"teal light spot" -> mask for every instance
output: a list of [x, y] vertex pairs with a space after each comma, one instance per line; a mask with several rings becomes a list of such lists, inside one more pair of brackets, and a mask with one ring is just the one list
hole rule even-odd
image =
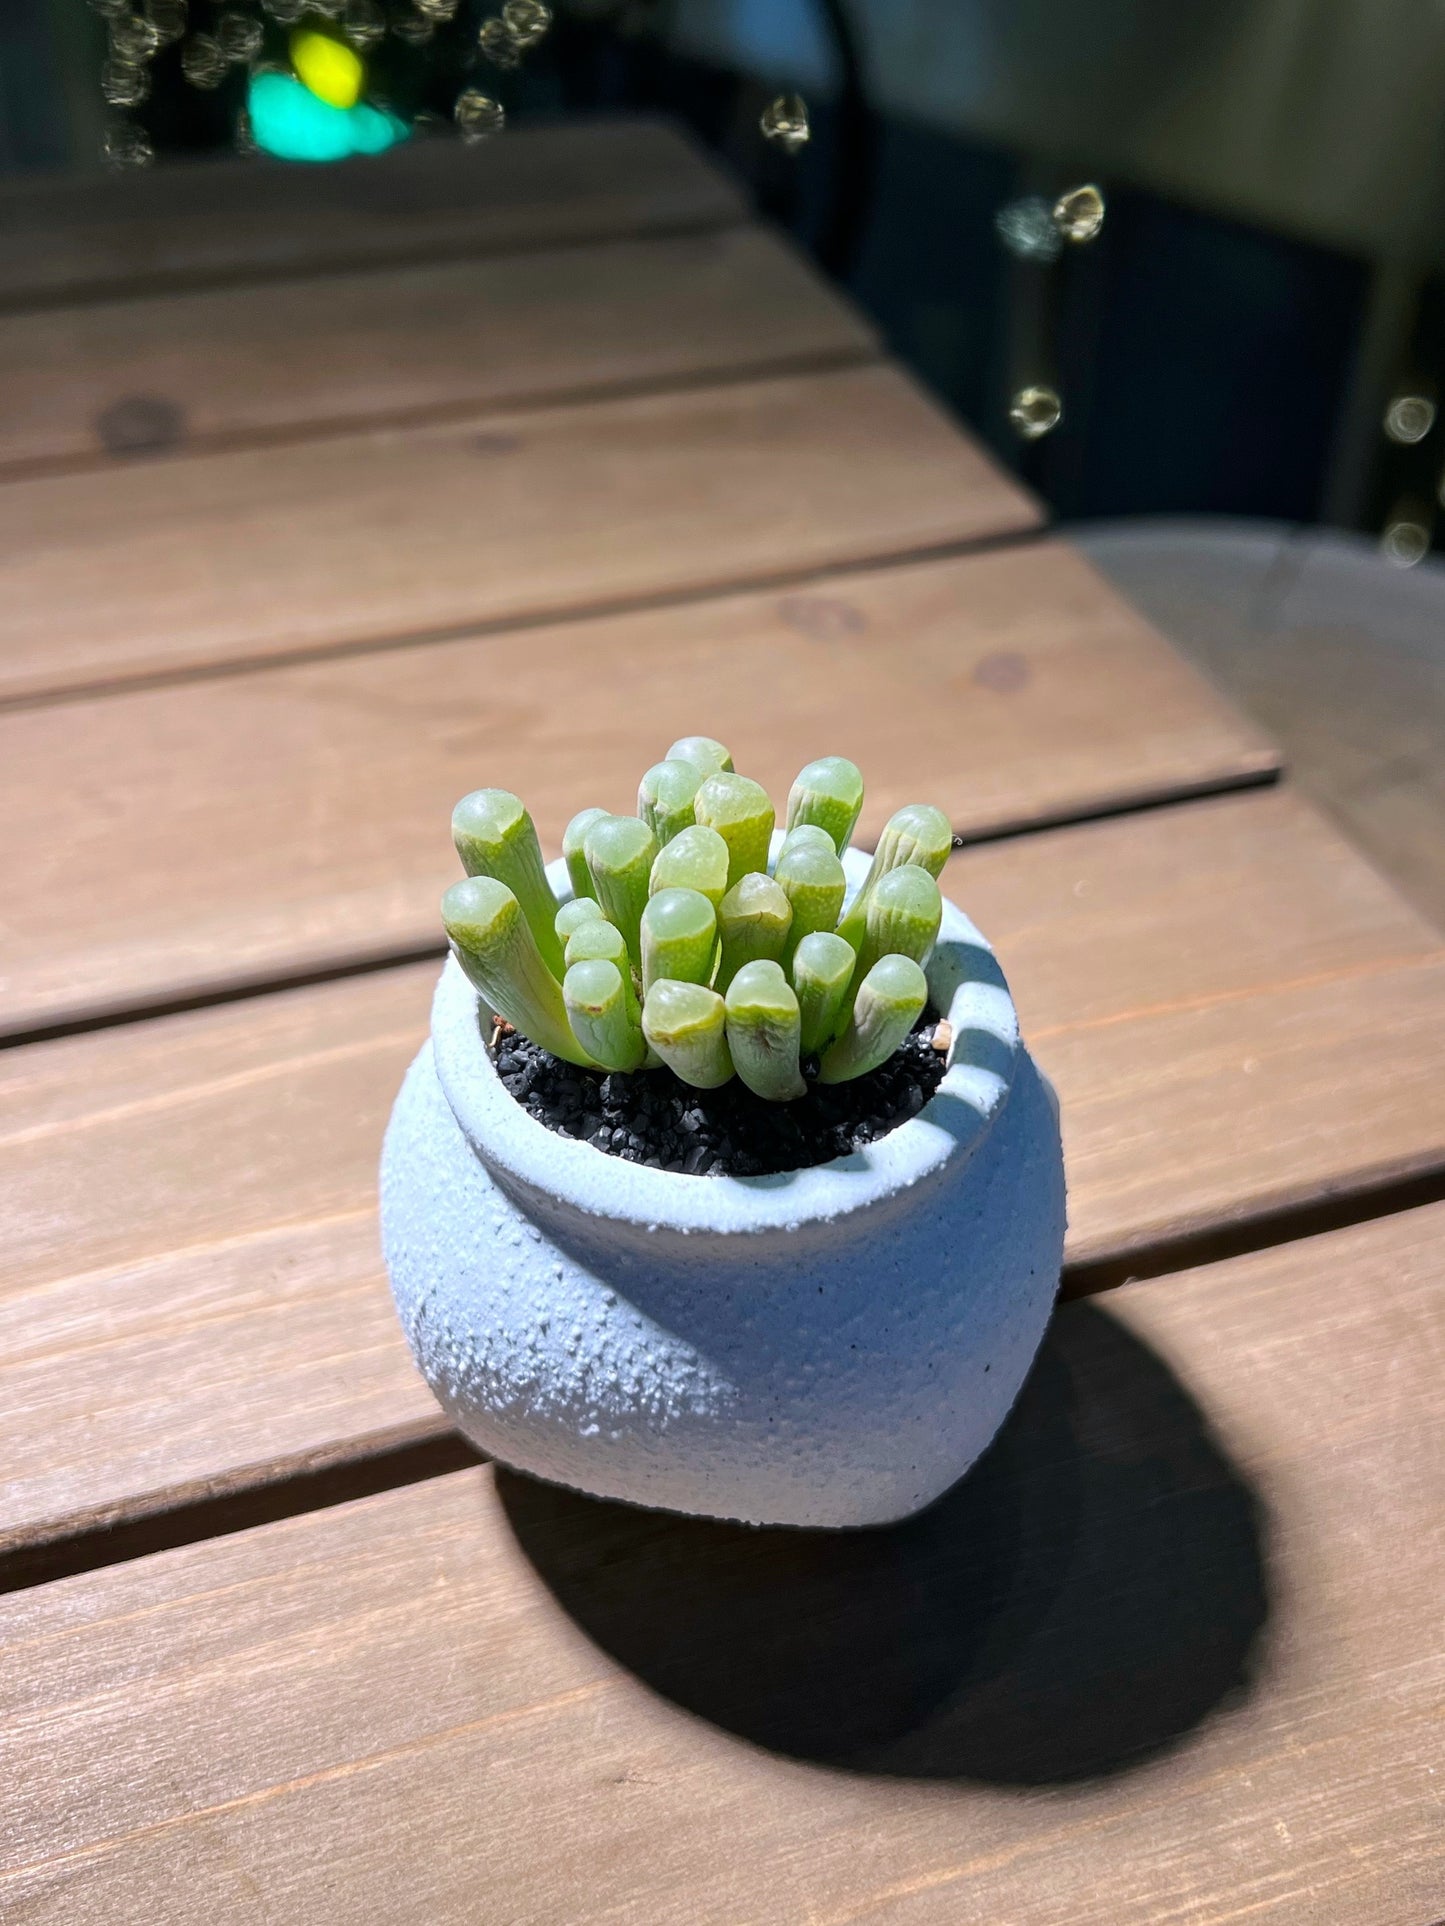
[[397, 116], [364, 103], [343, 110], [320, 100], [294, 76], [267, 72], [251, 77], [247, 101], [252, 139], [260, 149], [280, 159], [305, 162], [332, 162], [357, 154], [377, 154], [406, 138], [409, 130]]
[[367, 154], [379, 153], [407, 138], [409, 130], [404, 122], [388, 110], [380, 109], [362, 102], [347, 111], [346, 118], [351, 122], [354, 151]]
[[252, 137], [261, 149], [279, 158], [296, 161], [327, 162], [346, 158], [353, 150], [349, 112], [323, 103], [292, 76], [267, 73], [254, 76], [249, 83], [248, 100]]

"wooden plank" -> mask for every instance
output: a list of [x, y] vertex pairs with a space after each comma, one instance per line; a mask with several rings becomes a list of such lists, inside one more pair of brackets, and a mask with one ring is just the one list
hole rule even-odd
[[689, 392], [617, 399], [133, 466], [13, 482], [0, 488], [0, 695], [11, 697], [448, 631], [729, 587], [1021, 531], [1038, 519], [1033, 502], [966, 441], [898, 371], [882, 365]]
[[1305, 986], [1434, 956], [1443, 939], [1291, 789], [1281, 789], [1111, 822], [1085, 823], [1061, 832], [959, 851], [951, 859], [941, 883], [998, 946], [1030, 1043], [1041, 1049], [1058, 1037], [1102, 1033], [1122, 1020], [1168, 1017], [1275, 988]]
[[1061, 1309], [1024, 1397], [986, 1463], [925, 1518], [895, 1532], [828, 1535], [738, 1530], [623, 1509], [480, 1469], [21, 1593], [1, 1607], [0, 1749], [9, 1790], [0, 1908], [37, 1926], [83, 1919], [189, 1926], [199, 1889], [211, 1921], [465, 1923], [478, 1917], [548, 1926], [637, 1919], [685, 1926], [885, 1926], [1221, 1926], [1247, 1916], [1277, 1926], [1427, 1926], [1445, 1889], [1445, 1834], [1439, 1825], [1439, 1701], [1445, 1689], [1438, 1492], [1445, 1207], [1430, 1208]]
[[1445, 655], [1439, 647], [1441, 590], [1437, 570], [1399, 569], [1383, 558], [1375, 541], [1351, 532], [1211, 519], [1094, 524], [1081, 538], [1104, 572], [1221, 686], [1273, 731], [1286, 747], [1292, 776], [1424, 913], [1445, 927]]
[[[636, 780], [674, 738], [705, 723], [782, 802], [798, 763], [816, 747], [854, 754], [870, 781], [864, 841], [902, 801], [927, 798], [948, 810], [960, 834], [972, 837], [1258, 778], [1275, 764], [1267, 743], [1234, 717], [1068, 547], [1052, 543], [555, 627], [329, 660], [0, 714], [0, 811], [10, 843], [0, 1027], [11, 1032], [422, 949], [437, 939], [436, 902], [455, 871], [446, 829], [454, 800], [484, 780], [514, 787], [527, 797], [550, 852], [578, 806], [634, 807]], [[81, 847], [87, 852], [85, 899], [59, 885]]]
[[123, 291], [553, 245], [611, 235], [674, 231], [732, 223], [744, 212], [740, 195], [677, 128], [659, 122], [628, 118], [519, 129], [479, 150], [449, 142], [417, 143], [378, 157], [315, 170], [224, 159], [171, 163], [142, 176], [61, 176], [7, 184], [0, 192], [0, 305], [44, 304]]
[[[37, 1048], [0, 1057], [8, 1225], [17, 1239], [0, 1316], [15, 1341], [4, 1366], [14, 1401], [0, 1427], [14, 1439], [2, 1489], [14, 1543], [57, 1535], [68, 1511], [82, 1528], [273, 1478], [273, 1456], [288, 1472], [311, 1470], [351, 1451], [362, 1436], [380, 1445], [441, 1428], [403, 1348], [380, 1272], [374, 1204], [380, 1135], [390, 1099], [425, 1030], [436, 965], [431, 965]], [[273, 1425], [272, 1398], [300, 1401], [292, 1418]], [[80, 1417], [81, 1394], [98, 1408]]]
[[872, 330], [824, 286], [796, 253], [757, 228], [732, 228], [689, 236], [618, 241], [594, 246], [127, 300], [0, 316], [0, 465], [87, 461], [243, 438], [305, 435], [360, 421], [392, 421], [607, 388], [726, 376], [873, 353]]
[[[0, 1053], [0, 1192], [8, 1202], [5, 1284], [0, 1296], [0, 1550], [247, 1486], [442, 1427], [406, 1359], [377, 1262], [373, 1208], [379, 1136], [405, 1063], [422, 1036], [435, 964], [427, 964]], [[1037, 837], [961, 855], [952, 885], [1012, 966], [1028, 1028], [1062, 1095], [1071, 1186], [1070, 1259], [1088, 1261], [1312, 1199], [1347, 1197], [1386, 1178], [1445, 1168], [1445, 959], [1436, 936], [1289, 794], [1262, 792]]]
[[[1131, 1256], [1193, 1235], [1304, 1207], [1329, 1195], [1399, 1183], [1440, 1168], [1445, 1109], [1430, 1091], [1435, 1053], [1445, 1041], [1442, 939], [1355, 852], [1292, 795], [1231, 800], [1124, 824], [1095, 824], [1029, 842], [961, 852], [950, 864], [946, 887], [1000, 947], [1028, 1038], [1062, 1094], [1070, 1190], [1069, 1262], [1077, 1266]], [[1400, 1108], [1420, 1105], [1402, 1131]]]

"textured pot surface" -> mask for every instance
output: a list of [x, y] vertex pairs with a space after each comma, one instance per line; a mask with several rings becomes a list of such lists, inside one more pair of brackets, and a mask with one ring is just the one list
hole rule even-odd
[[[991, 951], [951, 904], [929, 972], [932, 999], [954, 1024], [948, 1073], [919, 1116], [850, 1157], [790, 1175], [751, 1179], [686, 1176], [639, 1167], [547, 1130], [504, 1091], [485, 1048], [477, 995], [453, 961], [445, 967], [434, 1004], [431, 1040], [411, 1068], [393, 1114], [381, 1166], [383, 1237], [399, 1314], [418, 1364], [446, 1410], [483, 1452], [549, 1479], [640, 1504], [758, 1522], [838, 1527], [893, 1521], [929, 1503], [961, 1475], [990, 1441], [1019, 1391], [1046, 1325], [1059, 1277], [1064, 1225], [1063, 1165], [1053, 1097], [1020, 1044], [1013, 1005]], [[868, 863], [851, 851], [846, 862], [855, 888]]]

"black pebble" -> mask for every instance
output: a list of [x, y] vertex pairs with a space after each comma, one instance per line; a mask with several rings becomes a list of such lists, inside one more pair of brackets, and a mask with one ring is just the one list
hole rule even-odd
[[918, 1112], [935, 1092], [946, 1068], [944, 1056], [932, 1050], [930, 1040], [935, 1018], [929, 1013], [888, 1064], [852, 1083], [824, 1086], [810, 1080], [816, 1065], [804, 1065], [809, 1093], [789, 1105], [775, 1105], [757, 1098], [737, 1079], [718, 1090], [702, 1092], [680, 1084], [666, 1070], [604, 1075], [565, 1064], [520, 1035], [507, 1036], [494, 1060], [503, 1085], [537, 1119], [560, 1134], [585, 1141], [628, 1162], [688, 1174], [769, 1175], [826, 1163], [880, 1138]]

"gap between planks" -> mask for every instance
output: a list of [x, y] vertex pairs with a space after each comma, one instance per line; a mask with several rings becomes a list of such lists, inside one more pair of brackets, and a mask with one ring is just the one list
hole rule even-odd
[[234, 266], [208, 271], [156, 271], [138, 284], [102, 280], [78, 284], [59, 293], [0, 293], [0, 317], [104, 306], [122, 300], [208, 293], [236, 288], [268, 287], [300, 280], [335, 280], [376, 271], [381, 267], [398, 271], [459, 263], [581, 251], [615, 239], [687, 240], [730, 230], [748, 224], [748, 211], [740, 203], [735, 209], [679, 217], [643, 227], [620, 226], [614, 233], [579, 226], [533, 237], [438, 241], [382, 256], [364, 251], [316, 261]]
[[720, 594], [872, 561], [957, 553], [1039, 525], [1039, 504], [956, 429], [898, 368], [882, 359], [828, 372], [531, 410], [506, 432], [509, 415], [488, 412], [482, 433], [467, 409], [446, 425], [391, 436], [371, 432], [136, 467], [123, 487], [112, 473], [90, 471], [0, 490], [5, 516], [3, 684], [9, 700], [136, 684], [216, 666], [322, 657], [368, 645], [450, 639], [599, 612], [634, 613], [683, 597]]
[[[306, 277], [280, 288], [119, 300], [79, 315], [0, 316], [0, 469], [14, 477], [83, 471], [117, 460], [155, 458], [343, 435], [349, 422], [380, 427], [450, 421], [458, 411], [525, 407], [665, 384], [733, 378], [745, 367], [784, 367], [881, 356], [881, 339], [796, 252], [761, 226], [743, 225], [693, 237], [613, 236], [585, 248], [356, 274], [344, 283]], [[153, 447], [116, 448], [103, 429], [117, 403], [156, 399], [166, 412]]]
[[[1161, 812], [1186, 839], [1157, 854], [1138, 883], [1138, 847], [1129, 860], [1112, 846], [1120, 831], [1107, 828], [1110, 854], [1100, 857], [1096, 831], [1072, 830], [1057, 839], [1046, 864], [1051, 890], [1072, 875], [1091, 876], [1077, 940], [1119, 915], [1109, 877], [1128, 878], [1128, 892], [1162, 878], [1186, 907], [1197, 891], [1176, 881], [1180, 869], [1193, 874], [1188, 852], [1216, 847], [1215, 882], [1232, 874], [1253, 842], [1280, 852], [1255, 889], [1264, 905], [1282, 877], [1298, 878], [1299, 900], [1251, 937], [1261, 957], [1246, 954], [1236, 975], [1259, 968], [1281, 942], [1297, 952], [1295, 977], [1259, 985], [1259, 995], [1287, 999], [1292, 984], [1346, 984], [1380, 972], [1370, 958], [1373, 949], [1404, 981], [1421, 969], [1439, 970], [1439, 945], [1419, 924], [1419, 956], [1404, 956], [1401, 946], [1416, 924], [1365, 867], [1285, 795], [1248, 801], [1225, 798], [1187, 810]], [[1106, 1257], [1078, 1259], [1065, 1270], [1065, 1295], [1085, 1295], [1134, 1278], [1157, 1275], [1296, 1240], [1324, 1230], [1384, 1217], [1445, 1195], [1445, 1175], [1430, 1141], [1399, 1142], [1394, 1167], [1357, 1165], [1348, 1172], [1350, 1195], [1339, 1195], [1340, 1171], [1317, 1173], [1312, 1198], [1300, 1194], [1298, 1172], [1237, 1210], [1221, 1210], [1196, 1194], [1167, 1227], [1156, 1210], [1136, 1216], [1139, 1228], [1122, 1247], [1116, 1237]], [[281, 1512], [310, 1506], [305, 1484], [297, 1488], [296, 1473], [338, 1460], [336, 1451], [319, 1440], [310, 1450], [282, 1451], [264, 1462], [251, 1452], [229, 1466], [177, 1481], [154, 1497], [149, 1511], [128, 1499], [124, 1516], [141, 1530], [201, 1537], [244, 1527], [245, 1513], [229, 1514], [212, 1509], [221, 1495], [239, 1494], [241, 1485], [272, 1487]], [[994, 861], [989, 894], [994, 913], [1012, 930], [1022, 971], [1034, 978], [1032, 993], [1057, 1005], [1070, 971], [1043, 940], [1048, 926], [1032, 913], [1029, 898], [1044, 887], [1041, 877], [1026, 887], [1009, 867]], [[51, 1559], [80, 1560], [76, 1566], [117, 1562], [153, 1547], [150, 1540], [92, 1528], [98, 1517], [121, 1513], [105, 1503], [56, 1516], [50, 1535]], [[346, 1438], [345, 1451], [363, 1459], [449, 1437], [441, 1415], [418, 1411], [403, 1423], [357, 1429]], [[1334, 968], [1308, 967], [1323, 960], [1312, 933], [1325, 890], [1342, 904], [1342, 928], [1323, 950], [1339, 956]], [[17, 1541], [16, 1553], [0, 1570], [0, 1587], [33, 1584], [59, 1573], [60, 1566], [26, 1561]], [[1238, 984], [1221, 979], [1213, 996], [1188, 996], [1190, 1009], [1235, 1002]], [[410, 1483], [417, 1474], [415, 1462], [404, 1457], [391, 1468], [365, 1474], [387, 1482]], [[1056, 1023], [1048, 1031], [1067, 1047], [1069, 1034], [1098, 1029], [1098, 1010], [1073, 1025]], [[1160, 942], [1141, 929], [1146, 954], [1139, 963], [1146, 986], [1159, 963]], [[63, 1127], [71, 1106], [42, 1117], [46, 1130]], [[1193, 926], [1185, 916], [1175, 940], [1184, 942]], [[1168, 895], [1158, 913], [1182, 914]], [[109, 1261], [110, 1252], [97, 1244], [95, 1262]], [[114, 1092], [123, 1098], [130, 1087], [118, 1077]], [[1185, 991], [1198, 970], [1186, 970], [1180, 988]], [[225, 1516], [240, 1515], [242, 1523], [227, 1527]], [[1206, 1207], [1215, 1213], [1208, 1223], [1197, 1214]], [[71, 1528], [77, 1519], [90, 1528], [78, 1533]], [[1179, 998], [1161, 1007], [1181, 1008]]]
[[186, 293], [568, 249], [615, 237], [686, 237], [741, 225], [750, 213], [740, 189], [699, 143], [667, 116], [601, 114], [573, 121], [513, 129], [502, 146], [482, 152], [413, 144], [309, 174], [276, 164], [212, 158], [183, 164], [135, 181], [104, 176], [38, 177], [0, 192], [4, 269], [0, 276], [0, 314], [52, 311], [156, 294]]
[[[12, 1693], [6, 1734], [19, 1803], [5, 1891], [27, 1918], [188, 1919], [186, 1895], [202, 1880], [231, 1921], [277, 1905], [287, 1916], [374, 1918], [379, 1878], [409, 1920], [470, 1920], [484, 1891], [512, 1918], [576, 1919], [582, 1891], [596, 1920], [622, 1918], [644, 1890], [649, 1920], [843, 1922], [909, 1917], [1117, 1922], [1233, 1920], [1427, 1920], [1441, 1869], [1431, 1716], [1438, 1704], [1437, 1567], [1431, 1535], [1430, 1341], [1438, 1334], [1439, 1213], [1126, 1295], [1106, 1314], [1080, 1306], [1058, 1319], [1036, 1378], [995, 1450], [951, 1501], [898, 1535], [757, 1534], [627, 1512], [484, 1471], [7, 1602]], [[552, 1822], [561, 1859], [515, 1849]], [[805, 1601], [796, 1639], [776, 1616], [782, 1595]], [[726, 1859], [739, 1836], [754, 1848], [740, 1869]], [[341, 1801], [308, 1796], [348, 1780]]]
[[377, 1442], [375, 1449], [319, 1466], [281, 1466], [261, 1483], [216, 1484], [200, 1495], [184, 1496], [155, 1512], [129, 1515], [115, 1525], [87, 1520], [79, 1530], [0, 1555], [0, 1595], [209, 1539], [224, 1537], [431, 1479], [483, 1462], [481, 1456], [455, 1431], [448, 1427], [439, 1411], [434, 1425], [414, 1428], [419, 1434], [401, 1443]]
[[628, 594], [421, 630], [319, 644], [278, 653], [256, 653], [92, 680], [0, 696], [0, 714], [82, 702], [109, 695], [171, 687], [261, 673], [279, 666], [303, 665], [512, 633], [520, 635], [560, 624], [701, 605], [720, 597], [787, 589], [809, 588], [871, 572], [1038, 545], [1057, 532], [1043, 523], [828, 562], [825, 568], [810, 566], [721, 577], [681, 588]]
[[[435, 952], [441, 941], [434, 905], [455, 875], [444, 829], [456, 799], [482, 776], [527, 794], [544, 847], [552, 853], [579, 800], [630, 808], [639, 775], [667, 741], [703, 720], [780, 799], [795, 775], [796, 718], [868, 770], [870, 792], [858, 836], [866, 849], [894, 808], [922, 793], [944, 809], [961, 844], [1254, 785], [1277, 770], [1274, 747], [1229, 712], [1063, 542], [822, 580], [798, 592], [742, 593], [677, 608], [531, 630], [522, 649], [512, 632], [130, 693], [0, 717], [0, 814], [9, 814], [18, 864], [8, 909], [8, 989], [0, 1030], [27, 1033]], [[97, 881], [80, 915], [56, 911], [52, 889], [80, 846]], [[591, 697], [566, 722], [555, 693], [580, 681]], [[124, 812], [93, 814], [97, 774]], [[762, 675], [773, 697], [761, 712], [748, 694]], [[242, 845], [231, 840], [237, 810], [251, 829]], [[361, 792], [345, 772], [371, 772]]]
[[586, 405], [593, 402], [666, 398], [740, 386], [754, 380], [784, 379], [851, 371], [883, 361], [881, 349], [858, 346], [765, 356], [740, 365], [680, 374], [617, 378], [524, 390], [492, 401], [468, 402], [464, 396], [413, 407], [294, 421], [286, 426], [194, 434], [168, 448], [112, 454], [102, 449], [63, 455], [0, 459], [0, 488], [36, 480], [99, 472], [112, 473], [192, 458], [347, 439], [358, 433], [387, 433], [446, 426], [462, 410], [480, 425], [494, 418], [538, 414], [550, 408]]
[[[83, 1523], [80, 1529], [0, 1555], [0, 1596], [212, 1539], [226, 1537], [384, 1492], [428, 1481], [486, 1460], [437, 1412], [434, 1422], [403, 1443], [357, 1441], [338, 1462], [301, 1469], [282, 1463], [260, 1483], [246, 1482], [246, 1471], [237, 1472], [233, 1489], [216, 1480], [202, 1496], [185, 1496], [150, 1513], [132, 1510], [118, 1525]], [[1363, 1225], [1445, 1201], [1445, 1171], [1435, 1171], [1331, 1200], [1260, 1215], [1227, 1227], [1202, 1230], [1123, 1258], [1064, 1266], [1058, 1302], [1069, 1303], [1130, 1285], [1227, 1264], [1283, 1245]]]
[[[241, 976], [223, 986], [178, 997], [131, 1000], [72, 1019], [0, 1031], [0, 1051], [140, 1023], [384, 971], [446, 956], [446, 944], [439, 941], [394, 946], [369, 957], [341, 957], [296, 971], [268, 971], [252, 977]], [[976, 848], [1055, 830], [1144, 815], [1173, 806], [1278, 785], [1284, 772], [1276, 765], [1189, 783], [1160, 784], [1108, 804], [1061, 810], [994, 827], [955, 833], [954, 850]], [[870, 852], [872, 844], [864, 841], [859, 846]]]

